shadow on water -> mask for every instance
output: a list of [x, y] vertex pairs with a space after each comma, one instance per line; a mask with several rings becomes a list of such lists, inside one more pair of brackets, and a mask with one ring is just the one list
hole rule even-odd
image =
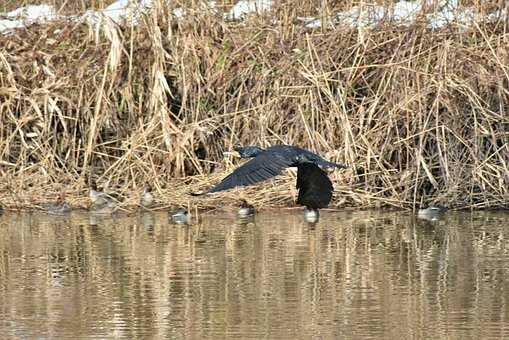
[[130, 217], [100, 217], [77, 213], [58, 217], [41, 214], [5, 214], [0, 217], [0, 331], [4, 338], [58, 338], [87, 337], [110, 338], [237, 338], [307, 339], [412, 338], [427, 339], [502, 338], [509, 336], [509, 305], [505, 302], [509, 293], [509, 213], [464, 213], [450, 212], [438, 221], [426, 221], [404, 212], [348, 212], [334, 213], [323, 211], [317, 224], [307, 224], [300, 213], [263, 213], [244, 220], [206, 214], [198, 225], [170, 225], [167, 213], [144, 212]]

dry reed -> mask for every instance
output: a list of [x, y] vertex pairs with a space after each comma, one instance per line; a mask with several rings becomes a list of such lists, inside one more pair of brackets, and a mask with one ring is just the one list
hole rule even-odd
[[[407, 28], [384, 23], [371, 29], [349, 29], [334, 27], [312, 30], [295, 23], [295, 16], [313, 14], [313, 5], [299, 7], [282, 1], [270, 15], [252, 16], [241, 22], [225, 22], [222, 16], [189, 4], [187, 17], [177, 20], [171, 15], [171, 9], [159, 2], [137, 25], [104, 23], [98, 28], [85, 23], [60, 21], [18, 30], [0, 37], [0, 200], [7, 208], [27, 208], [54, 198], [62, 189], [74, 206], [87, 206], [87, 182], [90, 177], [125, 199], [125, 206], [135, 205], [145, 182], [153, 183], [160, 207], [191, 205], [207, 208], [235, 203], [240, 194], [258, 206], [290, 206], [295, 198], [294, 176], [291, 172], [270, 183], [194, 200], [185, 193], [202, 190], [219, 180], [237, 164], [221, 155], [236, 143], [266, 145], [283, 142], [313, 149], [331, 160], [349, 163], [353, 168], [332, 175], [336, 191], [332, 206], [384, 207], [415, 207], [436, 201], [457, 208], [509, 207], [509, 142], [507, 25], [504, 21], [467, 28], [453, 25], [432, 32], [421, 20]], [[336, 7], [322, 8], [320, 13], [333, 13]]]

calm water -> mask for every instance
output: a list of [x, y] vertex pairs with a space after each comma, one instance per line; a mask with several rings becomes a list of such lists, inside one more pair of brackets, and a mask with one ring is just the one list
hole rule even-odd
[[319, 224], [311, 226], [304, 222], [300, 212], [288, 213], [269, 212], [258, 215], [254, 223], [240, 224], [232, 217], [205, 216], [200, 225], [184, 226], [170, 225], [164, 213], [94, 220], [92, 224], [89, 215], [73, 213], [67, 218], [36, 214], [4, 214], [0, 219], [0, 332], [2, 339], [116, 338], [267, 339], [456, 339], [509, 338], [509, 213], [450, 213], [434, 223], [417, 219], [407, 212], [323, 212]]

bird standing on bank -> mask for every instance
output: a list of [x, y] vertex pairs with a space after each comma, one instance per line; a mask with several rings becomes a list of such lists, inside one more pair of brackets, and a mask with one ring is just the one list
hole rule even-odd
[[148, 184], [147, 184], [144, 189], [140, 198], [140, 205], [144, 208], [149, 208], [154, 204], [155, 198], [152, 192], [152, 187]]
[[92, 181], [90, 184], [89, 197], [92, 203], [91, 207], [93, 212], [99, 214], [110, 214], [118, 210], [118, 201], [111, 196], [103, 192], [98, 190], [96, 182]]
[[63, 215], [71, 211], [71, 207], [70, 206], [65, 200], [65, 192], [62, 191], [59, 195], [56, 201], [57, 202], [52, 202], [46, 203], [41, 205], [41, 208], [45, 211], [50, 214], [57, 215]]
[[327, 161], [318, 155], [310, 151], [295, 146], [287, 145], [275, 145], [265, 149], [255, 146], [238, 146], [234, 148], [234, 152], [229, 152], [225, 154], [237, 155], [242, 158], [250, 158], [252, 159], [236, 169], [219, 183], [204, 193], [200, 194], [192, 194], [196, 196], [208, 193], [213, 193], [231, 189], [240, 186], [248, 186], [263, 181], [281, 174], [283, 170], [289, 167], [297, 167], [297, 188], [299, 191], [297, 203], [306, 207], [306, 211], [318, 215], [318, 209], [327, 207], [332, 197], [333, 188], [332, 183], [325, 172], [335, 169], [347, 168], [348, 166]]

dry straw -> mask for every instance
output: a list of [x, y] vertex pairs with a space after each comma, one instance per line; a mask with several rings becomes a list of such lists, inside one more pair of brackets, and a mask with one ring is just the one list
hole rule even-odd
[[27, 208], [54, 198], [63, 190], [73, 205], [87, 206], [87, 185], [90, 177], [122, 197], [126, 207], [135, 205], [146, 181], [154, 186], [161, 209], [181, 204], [206, 208], [235, 204], [241, 195], [259, 207], [287, 207], [293, 205], [295, 176], [291, 171], [275, 181], [206, 198], [191, 199], [186, 192], [204, 190], [238, 165], [221, 154], [237, 143], [265, 146], [282, 142], [311, 148], [331, 160], [349, 163], [353, 168], [331, 175], [336, 189], [333, 206], [383, 207], [413, 207], [436, 202], [459, 208], [509, 207], [509, 141], [507, 28], [505, 20], [465, 28], [453, 24], [432, 32], [421, 20], [406, 28], [386, 23], [370, 29], [348, 29], [331, 26], [312, 30], [295, 23], [296, 16], [333, 12], [339, 8], [279, 3], [270, 15], [250, 17], [241, 22], [225, 22], [221, 15], [200, 9], [200, 4], [188, 4], [188, 16], [177, 21], [171, 14], [171, 9], [159, 2], [136, 26], [107, 23], [95, 27], [83, 22], [58, 22], [22, 29], [0, 36], [0, 201], [9, 208]]

